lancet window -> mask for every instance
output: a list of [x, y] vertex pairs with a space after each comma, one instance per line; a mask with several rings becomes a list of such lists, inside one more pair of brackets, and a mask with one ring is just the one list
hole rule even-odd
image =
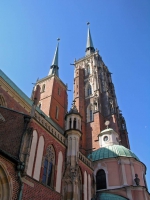
[[87, 96], [90, 96], [92, 94], [92, 90], [91, 85], [88, 85], [87, 92]]
[[55, 154], [54, 149], [52, 145], [50, 145], [47, 149], [45, 158], [44, 163], [44, 168], [42, 180], [43, 183], [51, 187], [53, 187], [54, 171], [55, 158]]

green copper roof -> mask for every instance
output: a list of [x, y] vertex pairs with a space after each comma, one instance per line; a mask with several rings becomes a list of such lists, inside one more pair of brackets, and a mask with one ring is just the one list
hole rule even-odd
[[91, 154], [87, 157], [93, 161], [95, 161], [105, 159], [111, 158], [122, 157], [132, 157], [139, 161], [138, 157], [128, 149], [121, 145], [110, 145], [112, 146], [103, 147], [91, 153]]
[[[20, 87], [19, 89], [16, 84], [12, 81], [8, 77], [1, 69], [0, 71], [0, 77], [6, 81], [4, 82], [7, 82], [10, 87], [22, 98], [31, 106], [32, 106], [33, 102], [24, 92], [23, 93], [21, 89], [20, 91]], [[55, 127], [61, 134], [64, 134], [64, 131], [50, 118], [41, 110], [40, 109], [39, 107], [36, 107], [36, 111], [40, 114], [44, 115], [46, 120], [50, 123], [51, 123], [51, 125]]]
[[98, 195], [97, 200], [127, 200], [127, 198], [117, 195], [108, 193], [101, 193], [97, 195], [97, 197]]
[[90, 48], [90, 47], [94, 48], [91, 35], [90, 30], [90, 28], [88, 28], [87, 41], [87, 43], [86, 48]]
[[54, 56], [50, 70], [48, 75], [50, 75], [54, 74], [58, 76], [59, 78], [59, 74], [58, 69], [59, 69], [58, 64], [58, 55], [59, 47], [59, 43], [58, 43], [56, 48]]

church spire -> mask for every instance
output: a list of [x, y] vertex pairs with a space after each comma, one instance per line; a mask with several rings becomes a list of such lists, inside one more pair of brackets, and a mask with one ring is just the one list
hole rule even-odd
[[95, 52], [95, 50], [93, 44], [91, 35], [90, 30], [90, 26], [89, 28], [90, 23], [89, 22], [87, 23], [88, 27], [88, 31], [87, 38], [86, 51], [86, 55], [90, 55], [91, 53]]
[[50, 68], [49, 74], [47, 75], [51, 75], [54, 74], [59, 77], [59, 73], [58, 69], [59, 71], [58, 62], [58, 57], [59, 43], [59, 39], [60, 41], [59, 37], [57, 40], [58, 42], [55, 52], [51, 67]]

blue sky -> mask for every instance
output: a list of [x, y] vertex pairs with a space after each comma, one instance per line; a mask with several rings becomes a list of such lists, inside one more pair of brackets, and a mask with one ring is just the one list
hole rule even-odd
[[[68, 84], [69, 89], [73, 90], [73, 66], [70, 65], [74, 60], [85, 56], [85, 51], [87, 32], [87, 27], [86, 22], [90, 20], [90, 26], [94, 47], [98, 49], [101, 56], [112, 74], [112, 78], [114, 84], [119, 105], [126, 120], [130, 141], [131, 149], [147, 167], [147, 180], [150, 190], [150, 147], [149, 143], [150, 139], [150, 74], [150, 0], [92, 0], [63, 0], [44, 0], [8, 1], [0, 1], [0, 68], [30, 97], [33, 85], [37, 78], [42, 78], [48, 75], [49, 70], [57, 43], [56, 38], [61, 37], [60, 43], [59, 56], [60, 77], [64, 82]], [[73, 92], [68, 92], [69, 98], [69, 108], [73, 97]]]

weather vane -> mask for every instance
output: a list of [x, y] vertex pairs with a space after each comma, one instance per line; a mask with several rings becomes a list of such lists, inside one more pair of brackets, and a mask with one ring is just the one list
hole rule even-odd
[[90, 22], [87, 22], [88, 27], [90, 24]]

